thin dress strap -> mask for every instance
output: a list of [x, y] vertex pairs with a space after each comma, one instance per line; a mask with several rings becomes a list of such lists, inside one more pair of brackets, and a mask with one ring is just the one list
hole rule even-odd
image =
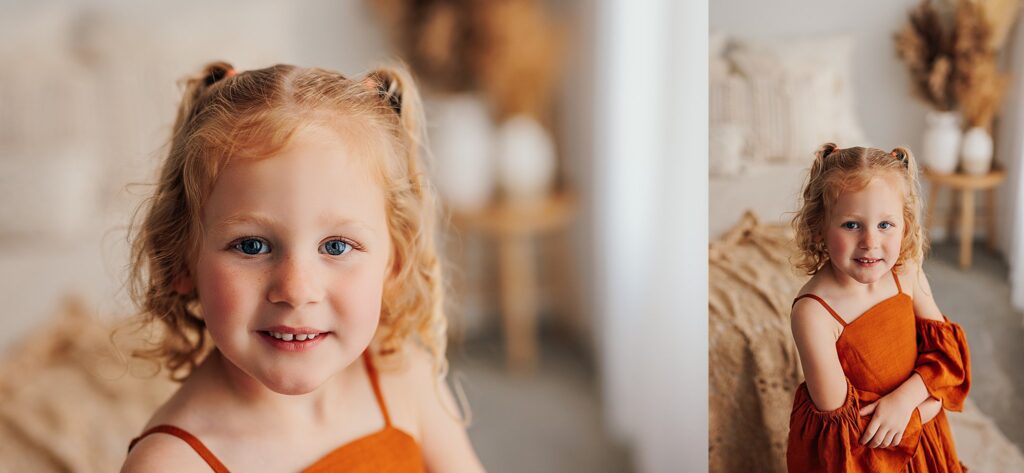
[[893, 268], [892, 273], [896, 286], [898, 290], [898, 293], [902, 294], [902, 290], [900, 282], [895, 270], [895, 268]]
[[385, 423], [385, 427], [391, 427], [391, 420], [379, 385], [378, 374], [372, 362], [370, 355], [369, 350], [365, 350], [363, 354], [364, 363], [377, 401], [383, 416]]
[[816, 295], [812, 294], [803, 294], [794, 299], [793, 303], [794, 307], [797, 301], [803, 298], [811, 298], [819, 302], [844, 328], [848, 325], [826, 302], [821, 298]]
[[186, 442], [208, 464], [215, 473], [228, 473], [229, 471], [203, 443], [197, 438], [188, 432], [175, 426], [163, 424], [149, 429], [131, 441], [128, 449], [129, 453], [133, 447], [141, 440], [147, 436], [154, 433], [165, 433], [179, 438]]

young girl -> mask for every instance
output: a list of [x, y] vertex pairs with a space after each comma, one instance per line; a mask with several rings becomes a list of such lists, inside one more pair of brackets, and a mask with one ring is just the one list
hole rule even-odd
[[787, 461], [789, 471], [860, 472], [959, 472], [965, 469], [958, 461], [944, 409], [960, 411], [971, 381], [967, 343], [960, 326], [947, 320], [938, 309], [921, 266], [926, 244], [919, 218], [920, 210], [916, 162], [909, 151], [900, 147], [891, 152], [863, 147], [840, 149], [830, 143], [820, 147], [803, 191], [803, 205], [794, 219], [800, 268], [812, 276], [793, 303], [792, 328], [806, 380], [797, 390], [791, 416]]
[[[169, 153], [133, 243], [132, 292], [147, 318], [161, 328], [161, 342], [145, 355], [158, 357], [182, 386], [155, 414], [131, 445], [122, 471], [374, 471], [482, 471], [445, 383], [445, 330], [439, 262], [433, 246], [434, 199], [417, 155], [422, 121], [418, 93], [404, 71], [380, 69], [356, 80], [335, 72], [284, 65], [242, 72], [218, 61], [189, 79], [174, 127]], [[391, 369], [376, 369], [386, 359]]]

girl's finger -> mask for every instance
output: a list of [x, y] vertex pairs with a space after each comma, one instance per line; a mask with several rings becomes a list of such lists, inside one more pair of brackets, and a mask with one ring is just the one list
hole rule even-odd
[[880, 422], [876, 416], [870, 421], [863, 434], [860, 440], [861, 445], [866, 445], [874, 437], [880, 426]]
[[888, 434], [888, 430], [880, 428], [878, 432], [874, 436], [874, 437], [870, 443], [870, 448], [879, 448], [883, 443], [884, 438]]
[[880, 448], [888, 448], [892, 446], [892, 442], [898, 432], [894, 430], [886, 433], [885, 437], [883, 439], [880, 444]]
[[875, 408], [877, 404], [877, 401], [876, 401], [860, 409], [859, 413], [861, 416], [865, 416], [869, 415], [874, 412]]
[[903, 432], [904, 431], [900, 431], [894, 438], [891, 447], [895, 447], [899, 446], [902, 440]]

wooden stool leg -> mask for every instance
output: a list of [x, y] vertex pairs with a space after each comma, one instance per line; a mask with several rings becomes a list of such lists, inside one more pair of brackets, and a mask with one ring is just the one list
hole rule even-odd
[[502, 314], [505, 334], [507, 363], [510, 369], [517, 371], [530, 371], [534, 366], [537, 358], [536, 327], [537, 310], [536, 293], [534, 282], [534, 267], [529, 237], [512, 235], [501, 238], [499, 244], [499, 255]]
[[947, 241], [952, 241], [952, 240], [956, 234], [956, 225], [958, 216], [962, 217], [957, 193], [962, 193], [966, 191], [950, 188], [950, 205], [947, 216], [948, 219], [946, 237]]
[[995, 251], [997, 248], [997, 216], [997, 197], [995, 188], [992, 188], [987, 191], [987, 208], [986, 212], [987, 218], [987, 243], [990, 250]]
[[930, 185], [926, 213], [925, 230], [924, 234], [929, 235], [930, 230], [935, 226], [936, 209], [940, 187], [938, 184], [933, 183]]
[[974, 201], [974, 191], [969, 189], [965, 189], [961, 191], [961, 210], [960, 247], [960, 265], [962, 269], [968, 269], [971, 265], [971, 255], [973, 235], [974, 216], [975, 212]]

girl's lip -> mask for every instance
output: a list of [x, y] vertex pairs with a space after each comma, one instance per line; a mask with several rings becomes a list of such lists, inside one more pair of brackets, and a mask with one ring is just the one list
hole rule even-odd
[[317, 334], [329, 332], [328, 331], [307, 327], [299, 327], [297, 328], [280, 325], [259, 329], [260, 332], [275, 332], [285, 334], [291, 334], [295, 335], [300, 334]]
[[302, 341], [294, 340], [290, 341], [286, 341], [275, 338], [265, 331], [259, 331], [260, 338], [267, 342], [272, 347], [285, 352], [301, 352], [311, 349], [321, 343], [323, 339], [330, 335], [330, 333], [323, 333], [315, 338]]

